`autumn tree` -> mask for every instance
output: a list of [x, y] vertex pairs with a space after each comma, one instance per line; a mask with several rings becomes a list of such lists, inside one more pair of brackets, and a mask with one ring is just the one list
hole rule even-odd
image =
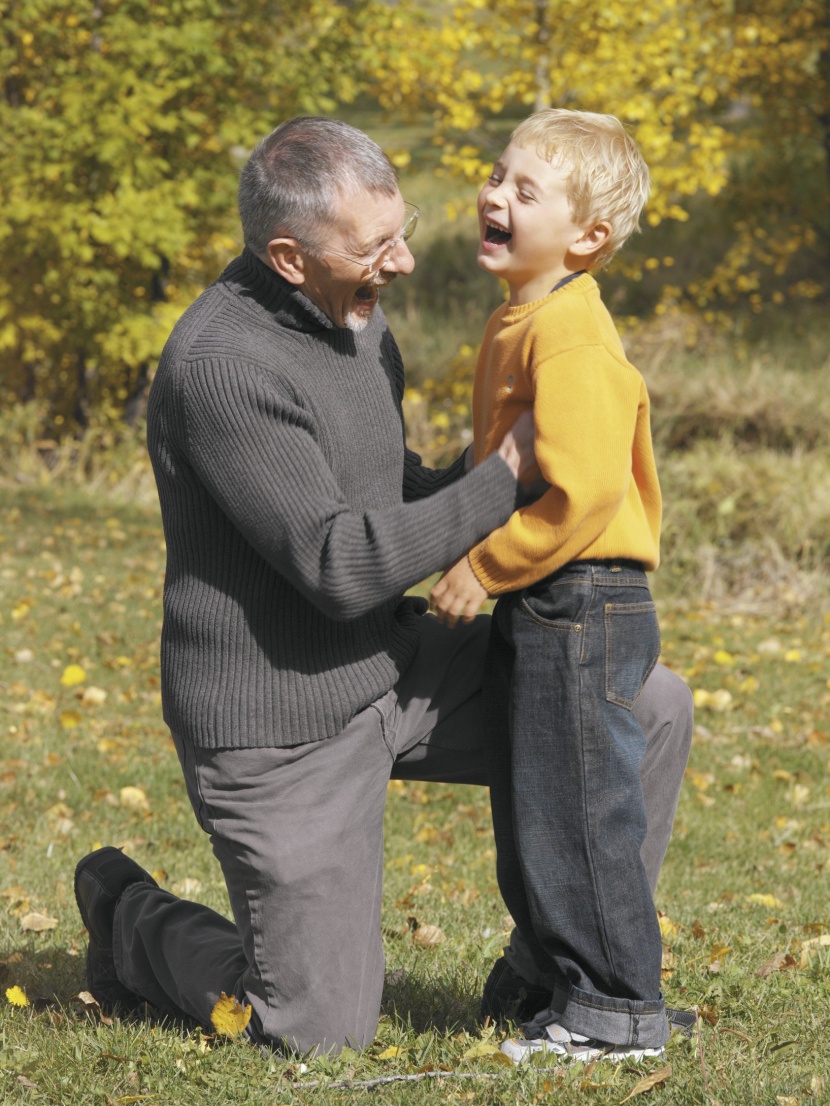
[[369, 0], [338, 4], [314, 0], [298, 5], [286, 0], [95, 0], [79, 5], [60, 0], [1, 0], [0, 69], [5, 75], [0, 107], [3, 153], [0, 163], [0, 370], [7, 400], [43, 400], [58, 427], [85, 426], [92, 409], [120, 414], [140, 396], [171, 324], [195, 291], [214, 276], [235, 245], [234, 199], [237, 170], [253, 142], [283, 118], [296, 114], [328, 113], [357, 96], [392, 14], [385, 5]]
[[[617, 114], [631, 127], [652, 170], [654, 186], [646, 217], [652, 227], [691, 222], [680, 274], [662, 273], [663, 301], [698, 308], [746, 301], [757, 311], [766, 303], [818, 295], [828, 267], [828, 201], [830, 186], [830, 3], [825, 0], [641, 0], [636, 4], [606, 0], [455, 0], [437, 25], [415, 21], [406, 56], [393, 80], [381, 78], [378, 97], [391, 110], [432, 110], [444, 168], [469, 180], [482, 181], [515, 120], [546, 105]], [[675, 266], [677, 258], [651, 254], [651, 242], [672, 240], [663, 233], [643, 239], [644, 255], [626, 250], [617, 263], [633, 276]]]

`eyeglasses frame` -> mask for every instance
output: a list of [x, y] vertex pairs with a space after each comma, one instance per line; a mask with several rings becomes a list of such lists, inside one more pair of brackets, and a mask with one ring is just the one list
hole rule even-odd
[[370, 275], [380, 270], [395, 250], [401, 241], [408, 241], [412, 236], [416, 228], [420, 215], [420, 209], [414, 204], [404, 201], [406, 217], [399, 234], [385, 243], [376, 251], [368, 257], [359, 258], [328, 247], [318, 247], [319, 251], [343, 258], [369, 270]]

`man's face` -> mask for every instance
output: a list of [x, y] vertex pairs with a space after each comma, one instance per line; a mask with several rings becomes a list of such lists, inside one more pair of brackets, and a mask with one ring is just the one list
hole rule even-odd
[[387, 242], [399, 236], [405, 219], [404, 201], [398, 192], [391, 196], [361, 191], [340, 195], [337, 205], [337, 220], [334, 227], [327, 231], [323, 244], [325, 252], [320, 257], [306, 256], [304, 292], [338, 327], [359, 331], [366, 327], [378, 302], [380, 289], [391, 282], [399, 273], [406, 275], [414, 269], [414, 259], [405, 241], [399, 240], [377, 270], [352, 258], [365, 258], [373, 255]]

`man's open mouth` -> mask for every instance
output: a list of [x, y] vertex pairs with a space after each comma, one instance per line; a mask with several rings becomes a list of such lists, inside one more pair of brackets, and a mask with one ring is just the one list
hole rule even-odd
[[355, 298], [366, 303], [371, 303], [375, 301], [377, 297], [378, 286], [372, 283], [368, 283], [359, 287], [355, 293]]

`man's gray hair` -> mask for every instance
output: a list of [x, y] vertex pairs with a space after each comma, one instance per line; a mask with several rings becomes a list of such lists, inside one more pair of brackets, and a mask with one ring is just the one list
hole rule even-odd
[[296, 238], [313, 250], [321, 249], [325, 240], [325, 232], [335, 225], [337, 218], [336, 201], [339, 196], [353, 189], [393, 196], [398, 187], [396, 171], [380, 147], [363, 132], [341, 121], [317, 117], [298, 117], [281, 124], [257, 145], [241, 173], [238, 200], [245, 243], [254, 253], [264, 254], [271, 239], [282, 236]]

